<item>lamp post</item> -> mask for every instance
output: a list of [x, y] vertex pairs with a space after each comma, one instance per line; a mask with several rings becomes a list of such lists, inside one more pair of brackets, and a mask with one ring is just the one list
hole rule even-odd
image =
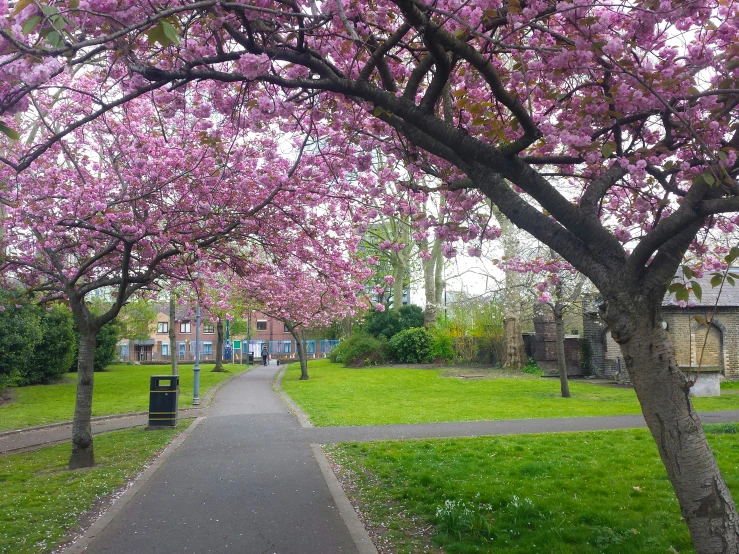
[[200, 322], [201, 316], [199, 302], [196, 307], [196, 319], [195, 342], [195, 361], [193, 369], [194, 375], [194, 381], [193, 404], [194, 406], [200, 405], [199, 390], [200, 357]]

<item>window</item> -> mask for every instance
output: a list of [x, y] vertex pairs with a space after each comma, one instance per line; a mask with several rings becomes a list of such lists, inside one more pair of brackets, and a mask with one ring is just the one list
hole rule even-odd
[[212, 342], [204, 342], [203, 345], [203, 354], [206, 355], [212, 355], [213, 351], [212, 346]]
[[204, 334], [213, 334], [214, 332], [214, 327], [212, 324], [208, 323], [204, 323], [203, 328], [203, 329]]
[[191, 323], [189, 322], [184, 322], [180, 323], [180, 332], [184, 334], [188, 334], [191, 333]]
[[161, 350], [162, 357], [163, 356], [168, 356], [169, 354], [169, 343], [162, 343]]
[[284, 331], [285, 333], [289, 333], [290, 332], [288, 328], [287, 324], [284, 324]]
[[267, 321], [265, 320], [257, 320], [256, 326], [256, 330], [259, 331], [266, 331], [267, 329]]
[[168, 333], [168, 322], [158, 322], [157, 325], [157, 333]]

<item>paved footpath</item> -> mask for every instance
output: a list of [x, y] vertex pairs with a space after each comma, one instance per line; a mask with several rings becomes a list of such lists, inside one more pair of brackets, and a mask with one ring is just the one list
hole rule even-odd
[[[137, 484], [76, 544], [67, 551], [95, 554], [199, 554], [203, 553], [276, 554], [364, 554], [376, 552], [316, 444], [355, 441], [599, 430], [645, 427], [642, 416], [625, 416], [354, 427], [312, 428], [299, 421], [273, 389], [272, 382], [280, 367], [269, 365], [238, 376], [217, 392], [205, 416], [198, 419], [172, 454], [159, 460]], [[0, 451], [18, 449], [18, 435], [23, 435], [23, 449], [31, 448], [35, 437], [38, 445], [69, 432], [60, 427], [0, 437]], [[97, 422], [101, 431], [141, 424], [146, 418], [140, 416]], [[700, 414], [704, 423], [739, 421], [739, 410]]]
[[242, 375], [216, 393], [207, 415], [192, 432], [181, 446], [144, 485], [133, 498], [92, 541], [85, 553], [144, 554], [164, 553], [169, 554], [239, 553], [319, 554], [354, 553], [358, 550], [339, 512], [309, 443], [301, 435], [301, 426], [272, 388], [273, 377], [280, 367], [267, 365]]

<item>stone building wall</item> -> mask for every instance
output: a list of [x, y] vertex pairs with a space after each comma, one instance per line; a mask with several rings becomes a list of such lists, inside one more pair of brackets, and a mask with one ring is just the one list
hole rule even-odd
[[[701, 368], [718, 367], [727, 379], [739, 379], [739, 308], [719, 308], [708, 329], [708, 340], [706, 341], [706, 326], [694, 319], [695, 315], [706, 319], [706, 309], [683, 309], [667, 306], [663, 313], [663, 320], [668, 324], [667, 331], [668, 337], [675, 351], [676, 359], [679, 365], [685, 367], [697, 367], [705, 341]], [[606, 325], [600, 318], [598, 312], [591, 308], [584, 313], [583, 320], [584, 338], [587, 342], [590, 353], [590, 372], [599, 377], [613, 379], [620, 382], [628, 382], [628, 376], [619, 347], [611, 337]], [[707, 310], [709, 320], [711, 310]]]
[[[719, 367], [727, 379], [739, 379], [739, 308], [719, 308], [711, 321], [711, 310], [701, 309], [682, 309], [666, 307], [662, 317], [668, 325], [668, 336], [675, 351], [678, 364], [687, 367], [697, 367], [702, 352], [701, 367]], [[711, 322], [709, 328], [695, 320], [695, 315]], [[708, 339], [706, 342], [706, 332], [708, 328]]]

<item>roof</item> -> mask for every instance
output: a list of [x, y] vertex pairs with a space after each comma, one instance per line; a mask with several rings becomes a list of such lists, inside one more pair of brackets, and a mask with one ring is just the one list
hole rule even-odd
[[[689, 304], [692, 306], [713, 308], [716, 304], [717, 297], [719, 300], [718, 307], [739, 307], [739, 279], [736, 280], [734, 287], [727, 281], [723, 282], [723, 286], [712, 287], [711, 282], [713, 275], [712, 273], [705, 273], [703, 277], [692, 279], [698, 283], [702, 290], [702, 296], [700, 301], [691, 293]], [[663, 303], [664, 307], [678, 307], [673, 294], [668, 294]], [[730, 273], [739, 275], [739, 268], [731, 268]]]

